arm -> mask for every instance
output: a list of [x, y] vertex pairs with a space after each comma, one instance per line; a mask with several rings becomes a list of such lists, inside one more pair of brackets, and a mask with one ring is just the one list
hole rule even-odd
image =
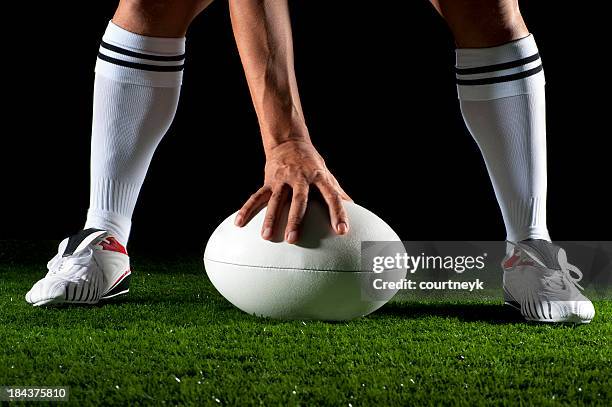
[[236, 221], [236, 226], [243, 226], [260, 210], [267, 205], [267, 210], [261, 236], [268, 240], [274, 235], [275, 223], [291, 191], [291, 201], [288, 221], [285, 231], [285, 240], [293, 244], [298, 240], [299, 228], [306, 209], [309, 190], [313, 184], [321, 193], [329, 208], [332, 227], [339, 234], [348, 233], [348, 219], [342, 203], [343, 199], [350, 200], [326, 166], [324, 161], [312, 144], [305, 122], [299, 97], [293, 62], [293, 49], [291, 29], [287, 0], [230, 0], [230, 11], [233, 29], [252, 99], [257, 115], [262, 136], [266, 160], [264, 186], [251, 196], [239, 212]]

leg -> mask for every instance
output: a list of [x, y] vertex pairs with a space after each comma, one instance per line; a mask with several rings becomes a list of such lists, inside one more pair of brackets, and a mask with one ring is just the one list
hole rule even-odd
[[529, 33], [521, 15], [518, 4], [518, 0], [430, 0], [432, 4], [446, 21], [453, 34], [458, 48], [472, 48], [491, 47], [526, 37]]
[[209, 4], [211, 0], [122, 0], [103, 38], [96, 67], [91, 155], [91, 195], [86, 227], [107, 230], [123, 244], [127, 244], [131, 223], [131, 218], [137, 198], [155, 149], [172, 122], [178, 103], [184, 55], [184, 35], [193, 18]]
[[541, 62], [533, 36], [529, 35], [520, 13], [517, 0], [435, 0], [434, 4], [447, 21], [458, 45], [456, 74], [461, 109], [465, 123], [481, 149], [505, 222], [508, 240], [516, 242], [527, 239], [550, 240], [546, 224], [546, 142], [544, 76]]
[[125, 249], [131, 225], [131, 218], [137, 198], [155, 149], [173, 120], [179, 97], [184, 57], [185, 33], [192, 19], [209, 4], [211, 0], [122, 0], [102, 39], [95, 70], [94, 99], [91, 152], [91, 185], [90, 204], [85, 229], [60, 243], [57, 255], [48, 263], [49, 274], [34, 285], [26, 295], [26, 300], [35, 306], [68, 303], [93, 304], [128, 292], [131, 272], [129, 258]]
[[128, 31], [150, 37], [184, 37], [189, 26], [194, 18], [208, 6], [214, 0], [120, 0], [120, 3], [113, 17], [112, 21], [119, 26]]
[[461, 109], [466, 124], [482, 151], [506, 225], [509, 252], [503, 262], [505, 303], [517, 308], [527, 320], [545, 322], [566, 322], [589, 323], [596, 314], [592, 304], [581, 292], [579, 283], [582, 274], [576, 267], [568, 263], [565, 251], [550, 242], [546, 221], [546, 142], [544, 77], [542, 65], [534, 39], [528, 32], [520, 14], [517, 0], [431, 0], [447, 21], [454, 35], [457, 46], [457, 85]]

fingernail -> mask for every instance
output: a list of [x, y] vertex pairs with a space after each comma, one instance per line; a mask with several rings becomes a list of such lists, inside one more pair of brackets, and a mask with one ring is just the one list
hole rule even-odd
[[242, 215], [237, 215], [234, 222], [236, 226], [241, 226], [243, 222], [244, 218]]
[[297, 241], [297, 233], [296, 231], [292, 231], [288, 233], [286, 237], [286, 241], [289, 243], [293, 243]]
[[265, 228], [262, 234], [262, 236], [264, 239], [268, 239], [271, 238], [272, 234], [272, 229], [270, 227], [266, 227], [268, 228]]
[[349, 228], [348, 229], [348, 225], [344, 222], [341, 222], [337, 224], [337, 232], [342, 235], [347, 233]]

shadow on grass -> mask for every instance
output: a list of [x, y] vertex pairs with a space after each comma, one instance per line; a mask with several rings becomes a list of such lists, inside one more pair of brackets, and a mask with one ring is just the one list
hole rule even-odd
[[407, 302], [391, 302], [376, 312], [375, 316], [388, 316], [397, 318], [412, 319], [424, 318], [433, 316], [457, 318], [460, 320], [468, 322], [486, 322], [492, 324], [499, 324], [522, 323], [526, 322], [517, 310], [501, 304], [473, 303], [429, 303]]
[[[527, 323], [517, 310], [503, 304], [477, 303], [430, 303], [408, 302], [391, 302], [372, 314], [369, 318], [390, 317], [400, 319], [416, 319], [434, 316], [456, 318], [465, 322], [484, 322], [492, 324], [506, 324]], [[248, 319], [253, 319], [270, 324], [281, 324], [292, 321], [277, 320], [268, 318], [258, 318], [239, 311], [229, 303], [220, 298], [203, 298], [198, 300], [194, 298], [187, 300], [183, 298], [165, 298], [157, 296], [148, 296], [144, 297], [116, 299], [108, 303], [152, 304], [173, 303], [177, 302], [184, 303], [211, 301], [209, 306], [220, 312], [231, 313], [233, 318]], [[331, 324], [343, 324], [347, 321], [327, 322]]]
[[40, 308], [66, 309], [76, 309], [99, 308], [127, 305], [159, 306], [170, 305], [186, 307], [195, 307], [199, 305], [217, 306], [222, 307], [223, 301], [211, 298], [204, 295], [200, 298], [192, 295], [188, 296], [182, 296], [178, 294], [158, 295], [153, 294], [149, 295], [144, 294], [134, 295], [129, 294], [107, 299], [102, 299], [97, 303], [93, 304], [79, 303], [62, 303], [44, 305]]
[[[387, 318], [404, 319], [408, 320], [425, 318], [433, 316], [455, 318], [467, 322], [484, 322], [492, 324], [503, 324], [526, 323], [518, 311], [498, 303], [467, 303], [455, 302], [451, 303], [419, 302], [390, 302], [367, 318]], [[165, 308], [170, 307], [181, 307], [192, 310], [202, 307], [209, 312], [231, 314], [232, 318], [249, 319], [254, 317], [239, 311], [227, 301], [210, 293], [202, 293], [199, 298], [194, 295], [183, 295], [177, 292], [153, 293], [146, 292], [103, 300], [94, 305], [66, 304], [58, 304], [51, 307], [62, 310], [85, 308], [99, 308], [120, 306], [124, 305], [135, 306], [141, 305]], [[274, 324], [287, 322], [266, 318], [255, 318], [261, 321]]]

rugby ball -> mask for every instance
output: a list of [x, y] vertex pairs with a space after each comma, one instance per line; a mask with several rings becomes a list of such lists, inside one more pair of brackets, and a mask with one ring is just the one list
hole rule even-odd
[[[362, 269], [361, 260], [362, 242], [370, 241], [401, 242], [399, 237], [385, 222], [368, 210], [352, 202], [344, 203], [349, 218], [350, 230], [344, 237], [336, 235], [330, 225], [327, 205], [314, 200], [308, 204], [298, 244], [288, 244], [282, 240], [287, 214], [283, 214], [276, 236], [269, 242], [261, 238], [261, 231], [265, 213], [265, 207], [242, 229], [234, 225], [235, 213], [223, 221], [214, 232], [207, 243], [204, 256], [205, 269], [210, 280], [217, 290], [229, 301], [241, 310], [252, 315], [282, 319], [306, 319], [335, 321], [348, 320], [367, 315], [384, 305], [398, 291], [392, 289], [374, 293], [368, 290], [372, 283], [373, 271]], [[407, 275], [404, 269], [385, 271], [384, 280], [389, 281], [399, 281]]]

